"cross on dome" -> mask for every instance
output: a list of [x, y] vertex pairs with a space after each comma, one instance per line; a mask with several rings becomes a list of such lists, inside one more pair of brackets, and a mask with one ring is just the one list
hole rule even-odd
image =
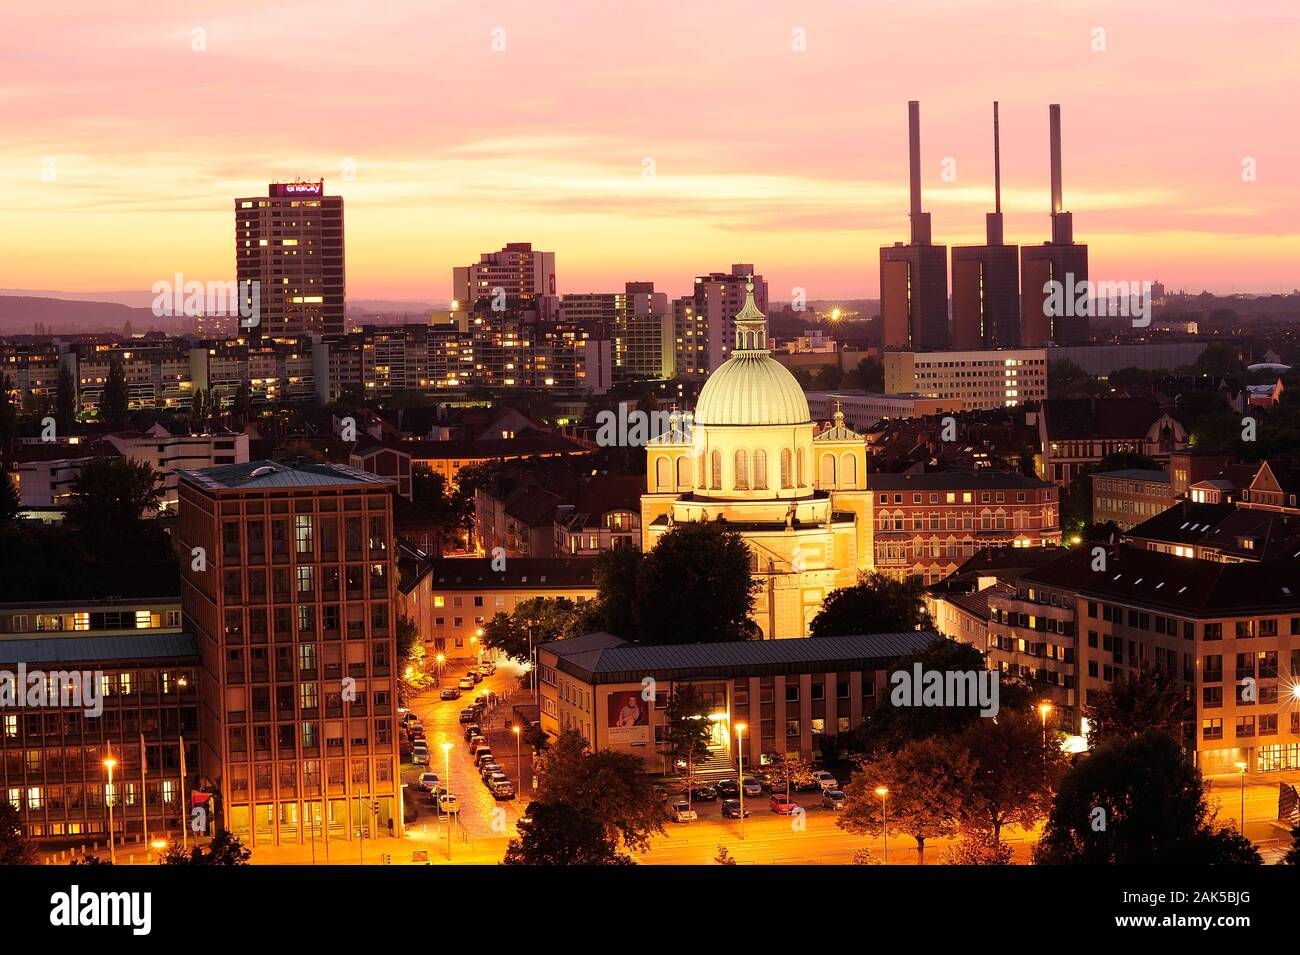
[[754, 286], [752, 272], [747, 276], [746, 291], [746, 300], [742, 308], [735, 317], [735, 352], [764, 353], [768, 352], [767, 334], [767, 318], [757, 306], [754, 296]]

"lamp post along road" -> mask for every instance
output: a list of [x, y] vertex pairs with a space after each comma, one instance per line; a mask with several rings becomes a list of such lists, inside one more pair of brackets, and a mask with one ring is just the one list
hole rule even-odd
[[109, 836], [110, 862], [115, 863], [115, 838], [114, 815], [115, 790], [113, 779], [113, 770], [118, 763], [109, 750], [109, 755], [104, 759], [103, 764], [106, 768], [108, 777], [108, 790], [107, 795], [109, 815]]
[[884, 786], [876, 788], [875, 792], [882, 798], [882, 825], [883, 847], [883, 860], [884, 864], [888, 865], [888, 847], [887, 808], [887, 798], [890, 791]]
[[744, 836], [744, 824], [745, 818], [744, 797], [743, 752], [743, 739], [747, 724], [738, 722], [736, 729], [738, 741], [737, 745], [739, 794], [740, 838], [743, 842]]

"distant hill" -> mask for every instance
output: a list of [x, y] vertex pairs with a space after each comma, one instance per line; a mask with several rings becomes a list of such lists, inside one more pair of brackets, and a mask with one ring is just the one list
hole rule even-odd
[[111, 302], [79, 301], [28, 296], [0, 295], [0, 334], [33, 334], [38, 323], [46, 334], [69, 334], [111, 331], [121, 332], [129, 322], [133, 334], [157, 329], [174, 335], [189, 330], [191, 320], [184, 317], [155, 317], [148, 307], [137, 308]]

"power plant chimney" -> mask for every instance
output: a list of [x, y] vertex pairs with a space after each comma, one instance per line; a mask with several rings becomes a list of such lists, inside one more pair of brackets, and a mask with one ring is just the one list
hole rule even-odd
[[995, 211], [986, 215], [986, 241], [989, 246], [999, 246], [1003, 244], [1004, 234], [1000, 184], [1000, 137], [998, 111], [998, 101], [993, 103], [994, 161], [995, 189]]
[[1072, 215], [1063, 211], [1061, 157], [1060, 104], [1051, 104], [1049, 108], [1050, 136], [1052, 240], [1053, 244], [1072, 245]]
[[931, 245], [931, 226], [929, 213], [922, 212], [919, 101], [909, 101], [909, 146], [911, 245]]

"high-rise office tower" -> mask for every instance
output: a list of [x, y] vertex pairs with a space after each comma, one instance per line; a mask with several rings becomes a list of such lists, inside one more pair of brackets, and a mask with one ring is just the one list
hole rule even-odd
[[952, 249], [952, 306], [953, 314], [952, 347], [960, 349], [978, 349], [1016, 346], [1020, 341], [1019, 296], [1019, 251], [1016, 245], [1005, 245], [1000, 184], [1000, 137], [997, 101], [993, 106], [995, 211], [986, 215], [986, 244], [979, 246], [959, 246]]
[[768, 305], [768, 287], [761, 275], [753, 275], [753, 264], [736, 262], [728, 273], [718, 272], [696, 277], [693, 294], [673, 301], [675, 375], [706, 376], [729, 358], [734, 337], [734, 318], [743, 309], [746, 299], [746, 286], [752, 274], [755, 300], [760, 311], [766, 312]]
[[674, 374], [673, 314], [669, 308], [667, 293], [655, 292], [653, 282], [626, 282], [624, 292], [566, 294], [561, 298], [560, 311], [563, 321], [576, 323], [592, 330], [594, 335], [611, 342], [613, 381], [622, 381], [672, 378]]
[[531, 243], [507, 243], [497, 252], [482, 253], [478, 263], [462, 267], [453, 267], [453, 295], [460, 310], [472, 310], [478, 299], [495, 297], [501, 302], [523, 298], [535, 298], [540, 316], [552, 317], [556, 294], [555, 252], [534, 251]]
[[396, 564], [392, 518], [392, 481], [353, 468], [331, 464], [288, 464], [262, 461], [180, 472], [177, 539], [183, 553], [181, 606], [200, 649], [201, 777], [220, 794], [218, 823], [249, 844], [304, 844], [329, 834], [344, 840], [402, 831], [397, 723]]
[[949, 344], [947, 258], [945, 246], [932, 244], [930, 213], [922, 211], [921, 184], [919, 102], [909, 101], [910, 242], [880, 248], [882, 344], [886, 347], [928, 350], [945, 348]]
[[258, 315], [242, 319], [242, 330], [254, 337], [274, 337], [299, 334], [342, 335], [345, 331], [344, 209], [342, 196], [325, 196], [323, 182], [270, 183], [268, 196], [235, 199], [236, 268], [243, 295], [247, 282], [258, 282]]
[[1077, 297], [1073, 288], [1088, 280], [1088, 246], [1073, 242], [1072, 213], [1063, 211], [1062, 190], [1060, 106], [1053, 103], [1049, 108], [1051, 180], [1051, 241], [1037, 246], [1025, 246], [1021, 253], [1021, 344], [1028, 347], [1047, 343], [1066, 344], [1086, 343], [1089, 339], [1089, 317], [1074, 315], [1073, 307], [1062, 310], [1070, 314], [1055, 314], [1049, 303], [1051, 296], [1046, 286], [1051, 282], [1060, 282], [1065, 293], [1057, 299], [1071, 306]]

